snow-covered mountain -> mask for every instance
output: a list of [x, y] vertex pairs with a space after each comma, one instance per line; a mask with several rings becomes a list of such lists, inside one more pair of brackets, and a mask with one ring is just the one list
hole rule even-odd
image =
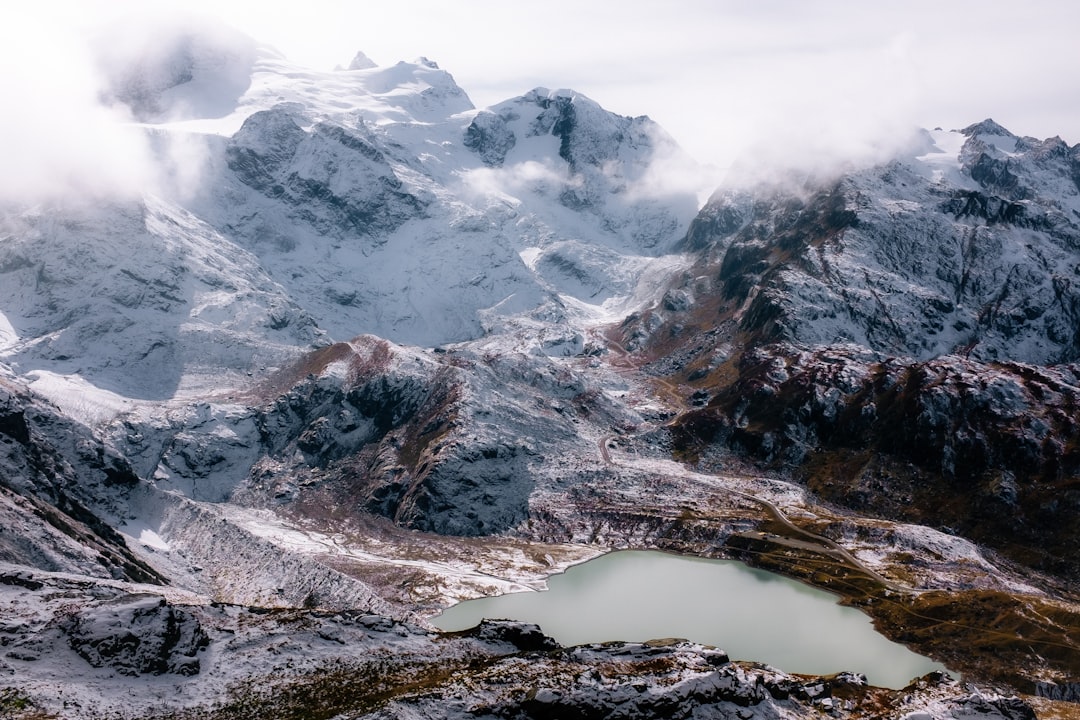
[[[197, 37], [152, 52], [135, 79], [122, 77], [115, 95], [141, 115], [165, 175], [158, 192], [135, 201], [90, 207], [80, 203], [8, 209], [4, 215], [2, 353], [24, 375], [34, 370], [77, 376], [119, 395], [159, 400], [222, 383], [225, 376], [277, 365], [301, 351], [365, 333], [425, 346], [477, 338], [509, 316], [539, 314], [551, 325], [572, 312], [604, 313], [630, 298], [643, 271], [684, 233], [696, 201], [692, 192], [655, 192], [649, 172], [665, 162], [686, 162], [673, 142], [648, 118], [619, 118], [574, 92], [538, 90], [479, 114], [449, 74], [428, 61], [322, 74], [303, 70], [260, 48], [227, 51]], [[496, 128], [508, 146], [495, 167], [483, 127]], [[235, 98], [207, 108], [189, 99], [210, 95]], [[236, 79], [247, 68], [246, 85]]]
[[[687, 643], [558, 650], [534, 629], [494, 624], [456, 638], [435, 635], [424, 619], [449, 602], [477, 595], [541, 589], [547, 575], [613, 547], [646, 547], [744, 558], [843, 591], [893, 633], [978, 678], [1066, 697], [1076, 653], [983, 642], [970, 619], [925, 603], [937, 592], [1026, 599], [1001, 611], [1026, 633], [1046, 633], [1053, 602], [1062, 628], [1080, 615], [1059, 582], [1075, 577], [1072, 564], [1036, 562], [1048, 579], [943, 531], [887, 520], [900, 514], [865, 474], [828, 497], [885, 519], [823, 506], [787, 473], [841, 441], [890, 434], [875, 419], [880, 384], [898, 385], [917, 362], [947, 378], [911, 400], [936, 409], [916, 435], [905, 451], [951, 458], [955, 476], [974, 467], [947, 439], [993, 434], [1042, 442], [1027, 464], [1058, 443], [1058, 494], [1029, 493], [1007, 452], [986, 461], [983, 498], [1013, 497], [1013, 510], [1059, 501], [1047, 518], [1068, 518], [1075, 478], [1074, 370], [1033, 368], [1077, 359], [1075, 270], [1080, 264], [1080, 148], [1015, 136], [989, 121], [958, 132], [931, 131], [895, 162], [833, 178], [720, 189], [699, 213], [695, 163], [649, 118], [616, 116], [575, 91], [538, 89], [479, 110], [448, 73], [426, 58], [379, 68], [362, 54], [346, 69], [314, 73], [235, 33], [187, 33], [104, 59], [107, 101], [127, 108], [153, 157], [157, 181], [129, 198], [3, 202], [0, 215], [0, 584], [14, 620], [0, 629], [0, 709], [68, 716], [140, 717], [157, 710], [151, 697], [123, 707], [130, 680], [156, 675], [181, 698], [161, 717], [243, 717], [244, 708], [288, 714], [314, 692], [327, 696], [324, 716], [433, 716], [477, 707], [526, 716], [633, 708], [641, 717], [744, 709], [740, 717], [866, 716], [870, 709], [1028, 718], [1024, 701], [969, 692], [938, 676], [900, 695], [869, 689], [852, 674], [810, 685]], [[898, 621], [894, 607], [969, 628], [950, 648]], [[502, 693], [489, 682], [492, 673], [559, 689]], [[374, 689], [346, 697], [315, 676]], [[1005, 551], [1029, 550], [1040, 535], [1017, 533]], [[69, 704], [53, 677], [74, 677]], [[616, 664], [627, 681], [599, 681]], [[275, 693], [239, 690], [268, 681]], [[773, 463], [765, 476], [745, 462]], [[905, 519], [945, 524], [931, 513]], [[1055, 544], [1075, 531], [1063, 521]]]
[[886, 165], [844, 175], [838, 179], [812, 179], [797, 187], [779, 185], [721, 191], [709, 201], [689, 233], [686, 246], [722, 256], [719, 280], [725, 283], [727, 300], [747, 306], [739, 327], [775, 339], [811, 345], [851, 342], [886, 355], [902, 355], [925, 359], [956, 352], [981, 360], [1012, 360], [1044, 364], [1076, 361], [1080, 356], [1080, 286], [1076, 260], [1080, 245], [1080, 151], [1055, 138], [1042, 141], [1018, 137], [989, 120], [958, 131], [924, 133], [921, 145]]

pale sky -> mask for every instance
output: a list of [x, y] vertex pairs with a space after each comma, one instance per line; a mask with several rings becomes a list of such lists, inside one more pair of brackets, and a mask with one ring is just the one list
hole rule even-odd
[[[1018, 134], [1080, 142], [1080, 55], [1074, 40], [1080, 24], [1080, 3], [1046, 0], [957, 2], [918, 0], [899, 2], [849, 0], [689, 0], [597, 2], [586, 0], [546, 0], [539, 2], [404, 0], [305, 0], [288, 3], [192, 0], [182, 3], [147, 0], [45, 0], [25, 9], [6, 9], [1, 54], [5, 98], [76, 61], [70, 51], [90, 26], [122, 18], [134, 8], [164, 15], [178, 8], [213, 16], [276, 48], [295, 61], [320, 70], [347, 64], [358, 49], [383, 66], [425, 55], [451, 73], [480, 108], [539, 87], [576, 89], [621, 115], [650, 115], [698, 159], [724, 166], [753, 152], [866, 153], [911, 126], [958, 128], [990, 116]], [[80, 92], [78, 72], [59, 84], [58, 94]]]

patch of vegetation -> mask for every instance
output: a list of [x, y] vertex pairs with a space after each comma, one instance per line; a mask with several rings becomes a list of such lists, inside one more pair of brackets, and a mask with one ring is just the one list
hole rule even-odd
[[1080, 704], [1063, 701], [1058, 701], [1035, 697], [1026, 697], [1025, 699], [1034, 709], [1038, 718], [1042, 720], [1080, 720]]
[[1040, 598], [1019, 596], [992, 590], [969, 590], [956, 592], [927, 592], [899, 599], [877, 598], [864, 608], [874, 619], [876, 627], [887, 636], [946, 663], [950, 667], [974, 679], [1008, 683], [1023, 692], [1034, 694], [1034, 681], [1048, 675], [1060, 678], [1080, 678], [1080, 610]]
[[860, 608], [870, 616], [880, 633], [944, 664], [976, 682], [1004, 683], [1028, 694], [1034, 694], [1036, 679], [1080, 677], [1080, 608], [1039, 597], [1022, 596], [994, 590], [930, 591], [916, 594], [898, 593], [872, 578], [826, 554], [791, 543], [790, 539], [759, 533], [732, 535], [727, 545], [735, 554], [750, 564], [796, 578], [841, 595], [843, 602]]
[[310, 375], [318, 376], [332, 363], [343, 360], [353, 355], [353, 348], [347, 343], [335, 343], [304, 355], [292, 364], [274, 373], [256, 388], [254, 392], [257, 397], [268, 400], [279, 397]]
[[34, 702], [30, 696], [15, 688], [0, 688], [0, 717], [10, 720], [55, 720], [55, 715], [44, 713]]
[[399, 454], [400, 461], [410, 468], [414, 473], [418, 473], [421, 460], [432, 446], [437, 445], [439, 440], [445, 437], [455, 426], [457, 417], [457, 406], [460, 400], [460, 389], [449, 372], [440, 371], [436, 376], [424, 403], [418, 410], [415, 417], [405, 426]]
[[249, 720], [253, 718], [272, 718], [276, 720], [329, 720], [342, 714], [357, 715], [373, 712], [397, 697], [436, 688], [460, 669], [486, 664], [484, 660], [446, 660], [426, 662], [390, 657], [385, 657], [359, 665], [352, 665], [342, 662], [285, 678], [276, 675], [238, 683], [231, 688], [227, 698], [210, 707], [168, 712], [153, 716], [147, 720]]

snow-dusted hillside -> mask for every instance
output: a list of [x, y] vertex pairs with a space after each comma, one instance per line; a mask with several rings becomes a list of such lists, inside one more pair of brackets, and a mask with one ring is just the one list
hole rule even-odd
[[46, 395], [64, 382], [53, 375], [74, 376], [121, 397], [167, 400], [189, 385], [219, 387], [235, 383], [248, 371], [324, 341], [315, 321], [261, 268], [256, 257], [182, 207], [154, 196], [138, 202], [34, 208], [7, 214], [2, 221], [0, 304], [11, 332], [4, 340], [3, 357], [25, 377], [38, 378]]

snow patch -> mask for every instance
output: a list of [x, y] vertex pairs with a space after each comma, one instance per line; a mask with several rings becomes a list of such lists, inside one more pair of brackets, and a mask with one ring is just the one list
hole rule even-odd
[[5, 349], [18, 342], [19, 338], [17, 331], [3, 312], [0, 312], [0, 351]]
[[122, 395], [95, 386], [79, 375], [64, 375], [44, 370], [34, 370], [24, 376], [32, 390], [54, 403], [68, 416], [90, 427], [98, 427], [113, 420], [122, 414], [132, 411], [139, 403]]
[[142, 545], [155, 551], [170, 552], [172, 547], [158, 534], [156, 530], [149, 527], [144, 520], [138, 519], [130, 519], [119, 528], [120, 532]]
[[913, 158], [919, 163], [926, 168], [929, 173], [928, 178], [935, 183], [969, 184], [970, 180], [965, 179], [961, 172], [960, 153], [964, 143], [968, 138], [958, 131], [949, 131], [935, 130], [928, 133], [933, 144], [931, 151]]

